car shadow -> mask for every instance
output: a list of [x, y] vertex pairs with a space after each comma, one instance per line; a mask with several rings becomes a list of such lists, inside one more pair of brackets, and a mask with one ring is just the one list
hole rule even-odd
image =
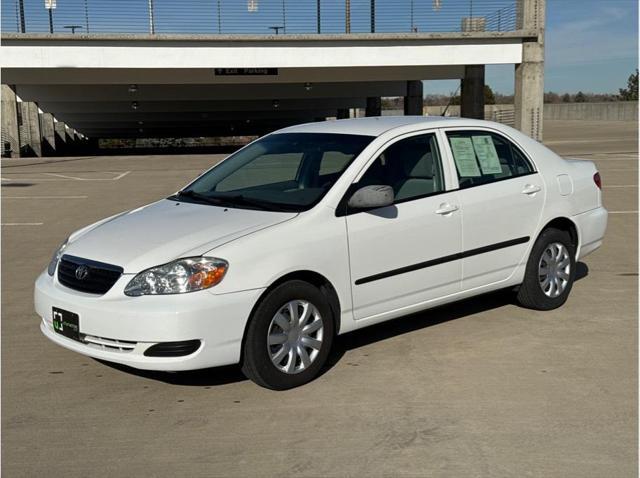
[[11, 183], [1, 183], [0, 187], [5, 188], [19, 188], [30, 187], [34, 185], [33, 183], [24, 183], [26, 182], [19, 183], [13, 182]]
[[587, 264], [586, 264], [582, 262], [578, 262], [576, 265], [576, 272], [575, 281], [578, 281], [588, 276], [589, 272], [589, 268], [588, 268]]
[[108, 367], [140, 377], [175, 385], [202, 387], [223, 385], [228, 384], [235, 383], [247, 380], [241, 371], [239, 365], [233, 365], [188, 371], [174, 372], [170, 372], [143, 370], [133, 368], [128, 366], [105, 361], [97, 359], [94, 360]]
[[324, 374], [341, 361], [342, 357], [349, 351], [370, 345], [378, 342], [457, 319], [514, 304], [514, 293], [509, 290], [503, 290], [482, 295], [408, 315], [351, 332], [336, 337], [332, 348], [332, 352], [323, 371]]
[[[457, 319], [509, 305], [516, 305], [516, 295], [511, 288], [492, 292], [422, 311], [341, 335], [336, 337], [329, 357], [322, 373], [325, 373], [338, 363], [346, 352], [421, 329], [433, 326]], [[576, 265], [576, 272], [575, 281], [583, 280], [589, 273], [588, 265], [579, 261]]]
[[[325, 374], [341, 361], [346, 352], [378, 342], [457, 319], [506, 306], [515, 304], [515, 295], [511, 289], [504, 289], [430, 309], [347, 333], [336, 337], [330, 354], [320, 374]], [[202, 387], [209, 387], [240, 382], [247, 380], [238, 365], [234, 365], [181, 372], [166, 372], [142, 370], [101, 360], [93, 359], [104, 365], [133, 375], [174, 385]], [[576, 265], [576, 282], [583, 279], [589, 275], [588, 265], [578, 261]]]

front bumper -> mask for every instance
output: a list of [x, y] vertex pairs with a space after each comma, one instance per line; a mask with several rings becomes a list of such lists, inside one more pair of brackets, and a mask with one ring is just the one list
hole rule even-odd
[[[225, 294], [217, 294], [207, 291], [173, 295], [130, 297], [124, 295], [123, 290], [132, 275], [123, 275], [109, 292], [101, 296], [74, 291], [59, 284], [56, 277], [51, 277], [44, 271], [36, 281], [34, 295], [35, 310], [42, 319], [41, 328], [44, 335], [54, 342], [70, 350], [102, 360], [119, 363], [139, 369], [173, 371], [198, 369], [238, 363], [240, 359], [242, 337], [251, 311], [264, 289], [257, 289]], [[66, 310], [78, 314], [81, 334], [91, 337], [93, 343], [76, 341], [56, 333], [53, 328], [52, 307]], [[185, 341], [199, 339], [202, 345], [192, 354], [178, 357], [148, 357], [143, 352], [157, 343]]]

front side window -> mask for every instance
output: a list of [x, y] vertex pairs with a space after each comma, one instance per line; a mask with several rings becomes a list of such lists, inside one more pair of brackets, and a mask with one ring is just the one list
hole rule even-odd
[[414, 136], [398, 141], [387, 148], [369, 167], [358, 183], [358, 186], [377, 185], [387, 185], [393, 188], [396, 202], [404, 201], [421, 197], [444, 191], [444, 183], [439, 152], [436, 139], [434, 134], [427, 134]]
[[274, 210], [301, 211], [310, 208], [322, 198], [349, 165], [375, 137], [368, 136], [326, 133], [280, 133], [264, 137], [238, 152], [199, 178], [172, 199], [215, 204], [226, 206]]
[[459, 185], [461, 189], [525, 175], [534, 172], [533, 168], [522, 152], [509, 141], [500, 135], [484, 131], [454, 131], [446, 133], [452, 152], [459, 180]]

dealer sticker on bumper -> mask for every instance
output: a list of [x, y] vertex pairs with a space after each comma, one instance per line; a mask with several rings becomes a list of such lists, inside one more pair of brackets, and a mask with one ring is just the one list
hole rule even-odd
[[64, 310], [53, 307], [52, 309], [53, 327], [55, 332], [73, 340], [80, 341], [79, 324], [79, 317], [77, 314]]

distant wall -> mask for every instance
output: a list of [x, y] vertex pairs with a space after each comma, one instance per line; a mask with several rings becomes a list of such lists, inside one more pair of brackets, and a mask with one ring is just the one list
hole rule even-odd
[[544, 119], [549, 120], [590, 120], [613, 121], [638, 121], [638, 102], [606, 102], [604, 103], [563, 103], [545, 104], [544, 111]]
[[[638, 121], [638, 102], [604, 102], [602, 103], [557, 103], [544, 105], [544, 120], [571, 120]], [[513, 105], [485, 105], [485, 119], [502, 122], [509, 124], [513, 117]], [[424, 108], [427, 115], [442, 115], [446, 106], [429, 106]], [[461, 107], [453, 105], [447, 108], [447, 116], [459, 116]]]

